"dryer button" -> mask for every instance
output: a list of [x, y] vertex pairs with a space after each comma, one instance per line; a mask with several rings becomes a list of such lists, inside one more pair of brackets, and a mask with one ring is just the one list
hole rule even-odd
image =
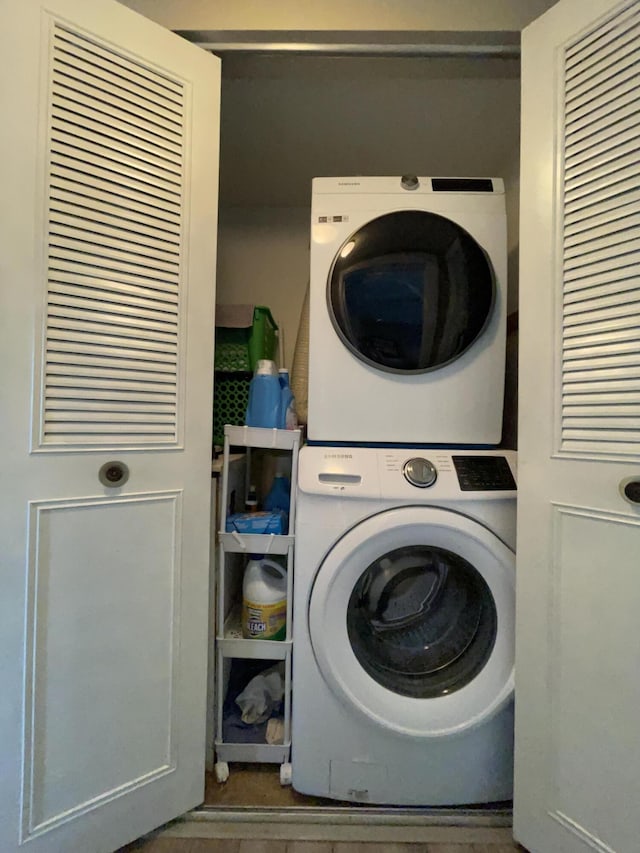
[[412, 485], [421, 488], [426, 488], [432, 486], [435, 482], [437, 478], [437, 471], [435, 467], [428, 459], [418, 457], [407, 460], [403, 468], [403, 473], [407, 481]]
[[401, 177], [401, 184], [402, 188], [406, 190], [413, 191], [419, 188], [420, 184], [418, 177], [414, 175], [410, 174], [406, 174]]

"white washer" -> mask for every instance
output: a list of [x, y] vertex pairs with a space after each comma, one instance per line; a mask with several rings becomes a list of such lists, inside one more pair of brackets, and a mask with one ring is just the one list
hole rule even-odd
[[503, 180], [492, 178], [460, 179], [403, 177], [317, 178], [313, 180], [311, 225], [308, 438], [313, 442], [442, 444], [483, 446], [500, 444], [502, 425], [506, 321], [506, 218]]
[[454, 805], [503, 801], [512, 798], [516, 493], [514, 451], [429, 451], [393, 449], [307, 446], [299, 453], [293, 639], [292, 784], [301, 793], [349, 801], [399, 805]]

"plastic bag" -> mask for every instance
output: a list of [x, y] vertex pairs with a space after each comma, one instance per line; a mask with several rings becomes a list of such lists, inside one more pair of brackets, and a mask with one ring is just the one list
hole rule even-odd
[[259, 724], [268, 719], [283, 699], [285, 677], [284, 662], [281, 662], [254, 677], [237, 697], [235, 701], [240, 708], [242, 721], [247, 724]]

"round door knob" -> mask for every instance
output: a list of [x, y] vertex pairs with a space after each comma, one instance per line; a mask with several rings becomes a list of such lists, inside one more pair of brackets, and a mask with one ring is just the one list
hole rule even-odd
[[110, 461], [102, 465], [98, 474], [100, 482], [104, 485], [110, 488], [120, 487], [126, 483], [129, 478], [129, 468], [124, 462], [118, 461]]
[[640, 480], [633, 479], [623, 481], [620, 485], [623, 496], [632, 503], [636, 504], [640, 504]]
[[427, 488], [435, 483], [437, 476], [437, 471], [434, 465], [427, 459], [420, 457], [416, 457], [408, 460], [403, 467], [403, 473], [408, 482], [412, 485], [421, 488]]
[[401, 176], [401, 185], [403, 189], [411, 191], [418, 189], [420, 185], [418, 177], [414, 175], [409, 174]]

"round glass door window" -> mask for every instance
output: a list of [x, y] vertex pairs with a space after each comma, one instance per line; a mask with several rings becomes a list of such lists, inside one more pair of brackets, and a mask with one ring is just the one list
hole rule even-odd
[[328, 282], [328, 307], [334, 327], [345, 345], [361, 360], [385, 371], [404, 373], [422, 373], [442, 367], [460, 357], [481, 335], [490, 318], [495, 298], [495, 279], [489, 259], [477, 242], [463, 229], [445, 217], [421, 211], [400, 211], [378, 217], [362, 227], [344, 243], [333, 265]]
[[397, 694], [418, 698], [432, 698], [450, 694], [464, 687], [482, 670], [493, 650], [497, 629], [497, 612], [489, 587], [478, 571], [464, 558], [444, 549], [425, 545], [412, 545], [390, 551], [367, 567], [356, 583], [347, 607], [347, 632], [354, 654], [365, 671], [380, 684]]

